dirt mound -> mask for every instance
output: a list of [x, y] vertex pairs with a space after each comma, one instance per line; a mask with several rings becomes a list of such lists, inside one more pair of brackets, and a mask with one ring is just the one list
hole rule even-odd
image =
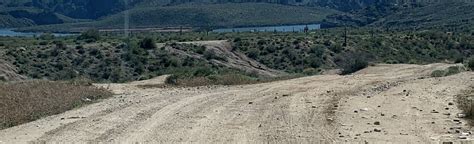
[[18, 74], [18, 69], [10, 64], [3, 60], [0, 60], [0, 81], [13, 81], [24, 80], [28, 77], [21, 75]]
[[[474, 72], [464, 72], [446, 77], [434, 78], [429, 76], [432, 70], [446, 68], [448, 64], [421, 65], [377, 65], [350, 75], [322, 75], [253, 85], [182, 88], [159, 88], [137, 89], [135, 84], [150, 83], [161, 83], [162, 79], [158, 78], [152, 81], [123, 84], [119, 87], [109, 86], [113, 90], [120, 93], [113, 97], [104, 101], [26, 124], [0, 131], [0, 141], [7, 143], [44, 142], [59, 143], [64, 142], [133, 143], [137, 142], [144, 143], [368, 143], [435, 143], [459, 141], [459, 135], [467, 135], [466, 139], [472, 139], [467, 121], [456, 117], [460, 111], [454, 103], [454, 96], [474, 85]], [[79, 117], [76, 119], [63, 119], [69, 117]]]
[[[232, 46], [228, 41], [222, 40], [218, 40], [216, 41], [203, 41], [185, 42], [181, 42], [181, 44], [192, 44], [200, 46], [205, 46], [209, 50], [214, 51], [216, 55], [226, 58], [224, 59], [226, 60], [212, 59], [208, 61], [212, 63], [218, 65], [225, 66], [242, 70], [251, 73], [255, 73], [259, 75], [271, 77], [282, 75], [286, 73], [276, 70], [272, 69], [248, 57], [244, 54], [236, 51], [232, 51]], [[191, 54], [184, 51], [178, 49], [174, 49], [171, 47], [167, 47], [167, 49], [173, 52], [184, 55], [202, 59], [205, 60], [204, 56], [196, 53]], [[157, 45], [161, 46], [164, 44], [159, 44]]]

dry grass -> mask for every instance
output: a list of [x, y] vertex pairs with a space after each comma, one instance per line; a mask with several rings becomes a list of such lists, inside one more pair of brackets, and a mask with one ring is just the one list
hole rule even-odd
[[0, 129], [2, 129], [39, 119], [39, 118], [64, 112], [88, 103], [92, 103], [102, 98], [110, 97], [112, 93], [105, 90], [97, 88], [87, 83], [73, 82], [62, 82], [40, 81], [26, 81], [28, 82], [4, 83], [0, 83]]
[[137, 87], [145, 89], [150, 88], [157, 88], [178, 87], [194, 87], [214, 85], [237, 85], [254, 84], [271, 82], [276, 81], [292, 79], [302, 77], [299, 75], [293, 75], [277, 77], [267, 78], [254, 78], [242, 75], [236, 74], [226, 74], [222, 75], [216, 75], [204, 77], [200, 77], [184, 78], [173, 77], [173, 80], [168, 80], [168, 78], [164, 84], [139, 85]]
[[471, 89], [466, 90], [462, 93], [456, 96], [456, 100], [458, 108], [462, 110], [464, 114], [465, 114], [470, 118], [474, 118], [474, 87], [469, 88]]

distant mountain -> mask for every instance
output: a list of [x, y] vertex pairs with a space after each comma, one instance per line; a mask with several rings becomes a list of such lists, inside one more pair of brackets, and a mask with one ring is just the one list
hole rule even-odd
[[392, 27], [405, 25], [409, 27], [418, 27], [418, 25], [454, 25], [467, 22], [460, 17], [470, 18], [474, 15], [470, 7], [465, 8], [457, 5], [472, 5], [472, 2], [464, 2], [465, 0], [449, 0], [444, 1], [434, 0], [354, 0], [0, 0], [0, 27], [20, 27], [40, 25], [62, 24], [54, 27], [70, 28], [81, 27], [118, 27], [123, 25], [123, 11], [129, 10], [133, 26], [138, 27], [183, 26], [204, 27], [225, 27], [262, 25], [296, 24], [322, 22], [336, 26], [344, 25], [361, 26], [376, 26], [381, 27], [388, 26]]

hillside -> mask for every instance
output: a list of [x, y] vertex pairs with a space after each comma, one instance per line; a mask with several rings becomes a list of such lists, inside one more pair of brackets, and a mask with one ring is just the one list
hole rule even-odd
[[[273, 4], [259, 3], [240, 3], [236, 4], [186, 4], [174, 6], [160, 7], [145, 7], [135, 8], [130, 10], [130, 27], [175, 27], [180, 26], [203, 27], [227, 27], [269, 25], [294, 24], [309, 23], [316, 23], [320, 22], [328, 15], [338, 13], [337, 11], [329, 9], [316, 7], [302, 7]], [[95, 22], [77, 23], [58, 25], [39, 26], [26, 28], [26, 30], [51, 31], [76, 31], [90, 27], [99, 28], [122, 28], [124, 23], [124, 13], [119, 13]]]
[[[59, 2], [51, 0], [24, 0], [20, 1], [2, 0], [0, 4], [0, 18], [0, 27], [20, 27], [40, 25], [39, 27], [26, 28], [22, 30], [35, 31], [79, 31], [90, 28], [120, 28], [123, 24], [123, 14], [125, 10], [129, 10], [133, 27], [153, 27], [186, 26], [205, 28], [210, 27], [226, 27], [295, 24], [322, 22], [331, 26], [351, 25], [356, 26], [373, 26], [387, 28], [407, 29], [420, 28], [437, 28], [441, 26], [464, 29], [470, 25], [473, 13], [471, 8], [473, 3], [460, 0], [446, 1], [433, 1], [411, 2], [365, 0], [282, 0], [278, 1], [262, 0], [231, 1], [191, 0], [137, 0], [126, 3], [122, 0], [114, 0], [110, 1], [98, 0], [75, 1], [69, 0]], [[83, 23], [87, 18], [89, 22]]]
[[474, 3], [453, 2], [451, 3], [445, 3], [425, 6], [414, 9], [407, 9], [387, 16], [381, 19], [373, 24], [372, 25], [376, 26], [380, 26], [389, 28], [400, 29], [425, 29], [429, 28], [440, 29], [451, 31], [459, 31], [468, 30], [473, 28], [472, 26], [474, 22]]

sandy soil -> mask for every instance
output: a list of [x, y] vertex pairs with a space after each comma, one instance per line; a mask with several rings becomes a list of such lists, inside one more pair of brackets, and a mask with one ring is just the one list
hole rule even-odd
[[126, 143], [137, 142], [160, 143], [322, 143], [438, 143], [442, 141], [451, 141], [460, 142], [456, 129], [466, 133], [470, 128], [465, 120], [459, 119], [460, 123], [452, 120], [458, 120], [455, 116], [459, 111], [455, 105], [447, 105], [454, 101], [453, 96], [474, 85], [474, 72], [466, 72], [444, 78], [432, 78], [428, 77], [432, 70], [446, 68], [448, 64], [433, 64], [423, 66], [415, 65], [379, 65], [365, 69], [353, 75], [344, 76], [334, 75], [322, 75], [262, 84], [235, 86], [214, 86], [190, 88], [166, 88], [142, 89], [135, 87], [141, 83], [161, 83], [163, 78], [127, 84], [98, 85], [113, 90], [117, 95], [107, 100], [29, 123], [0, 131], [0, 143], [53, 142], [85, 142]]

